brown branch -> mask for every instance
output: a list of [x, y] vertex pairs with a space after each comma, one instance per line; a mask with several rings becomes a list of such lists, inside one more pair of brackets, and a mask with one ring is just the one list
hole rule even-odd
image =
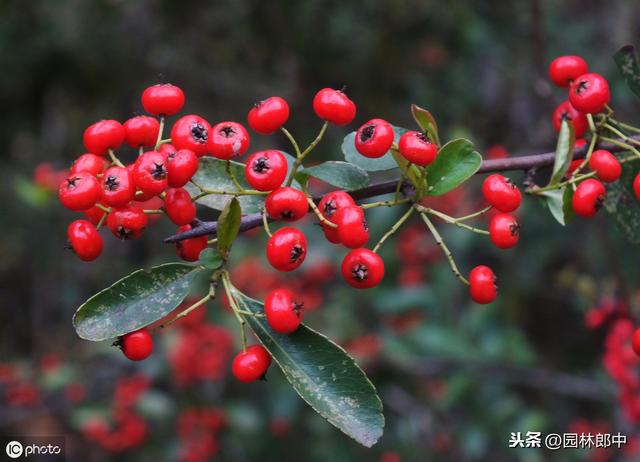
[[[535, 168], [546, 167], [553, 165], [555, 157], [555, 151], [545, 153], [499, 159], [493, 159], [483, 160], [477, 174], [511, 171], [528, 171]], [[197, 220], [191, 230], [167, 237], [164, 242], [171, 243], [190, 238], [206, 235], [215, 235], [217, 230], [217, 222], [213, 221], [205, 222]], [[356, 201], [381, 195], [393, 193], [397, 185], [397, 179], [378, 183], [349, 193]], [[241, 220], [240, 233], [263, 225], [261, 213], [245, 215]], [[624, 149], [608, 142], [597, 143], [596, 149], [604, 149], [614, 152], [624, 151]], [[587, 145], [575, 150], [574, 159], [584, 158], [587, 150]], [[640, 135], [630, 137], [640, 141]]]

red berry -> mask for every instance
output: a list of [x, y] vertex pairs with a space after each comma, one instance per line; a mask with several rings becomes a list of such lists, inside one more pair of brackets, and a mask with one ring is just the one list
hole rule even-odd
[[588, 66], [585, 60], [578, 56], [560, 56], [552, 61], [549, 68], [549, 74], [552, 81], [559, 87], [569, 87], [572, 81], [584, 74], [588, 73]]
[[141, 99], [143, 107], [147, 113], [157, 115], [173, 115], [181, 110], [185, 101], [185, 97], [182, 89], [171, 84], [159, 84], [146, 88], [143, 93]]
[[102, 155], [106, 153], [108, 149], [117, 149], [123, 143], [125, 136], [125, 129], [118, 121], [112, 120], [102, 120], [91, 125], [84, 131], [83, 140], [85, 146], [89, 152], [98, 155]]
[[283, 154], [276, 150], [269, 150], [265, 151], [260, 151], [253, 154], [249, 157], [245, 166], [245, 177], [249, 185], [253, 188], [259, 191], [271, 191], [282, 185], [286, 178], [288, 169], [288, 164]]
[[266, 250], [266, 255], [269, 262], [275, 269], [285, 272], [293, 271], [301, 265], [306, 257], [307, 245], [306, 239], [303, 233], [297, 229], [292, 227], [284, 227], [274, 233], [268, 240]]
[[120, 345], [125, 356], [132, 361], [140, 361], [145, 359], [150, 356], [153, 350], [153, 340], [147, 328], [145, 327], [122, 336], [120, 340]]
[[86, 217], [92, 224], [97, 225], [102, 219], [106, 212], [105, 212], [96, 206], [94, 206], [89, 209], [85, 210], [84, 213]]
[[482, 186], [482, 191], [483, 195], [489, 204], [498, 210], [505, 213], [512, 212], [518, 208], [521, 202], [521, 194], [517, 186], [510, 180], [499, 174], [492, 174], [485, 179]]
[[59, 187], [59, 200], [64, 207], [74, 211], [83, 211], [89, 209], [94, 206], [101, 196], [101, 189], [99, 181], [90, 172], [81, 171], [72, 174], [67, 178], [62, 181]]
[[552, 119], [555, 130], [559, 132], [562, 120], [566, 120], [573, 124], [574, 132], [576, 138], [582, 137], [587, 131], [589, 127], [586, 115], [576, 110], [568, 100], [559, 104], [554, 112]]
[[584, 217], [591, 217], [600, 209], [605, 199], [606, 191], [604, 186], [600, 181], [593, 179], [586, 179], [577, 186], [572, 198], [572, 204], [574, 212], [579, 216]]
[[247, 383], [255, 381], [264, 377], [272, 361], [271, 357], [267, 350], [261, 345], [253, 345], [248, 347], [245, 351], [238, 353], [234, 359], [232, 365], [232, 370], [233, 374], [239, 381]]
[[177, 120], [172, 127], [171, 136], [172, 143], [176, 149], [188, 149], [192, 151], [199, 157], [206, 155], [208, 148], [208, 141], [211, 128], [210, 124], [200, 116], [194, 115], [186, 115]]
[[631, 342], [632, 348], [636, 355], [640, 356], [640, 328], [638, 328], [633, 332]]
[[490, 234], [490, 238], [496, 247], [503, 249], [507, 249], [513, 247], [518, 243], [520, 231], [520, 227], [515, 218], [511, 214], [505, 213], [498, 213], [491, 218], [489, 229]]
[[286, 101], [282, 97], [274, 96], [255, 104], [248, 114], [248, 123], [252, 130], [258, 133], [266, 135], [273, 133], [286, 123], [289, 117], [289, 107]]
[[127, 120], [124, 124], [125, 132], [125, 139], [126, 143], [133, 147], [137, 148], [141, 146], [153, 146], [156, 144], [159, 131], [159, 123], [156, 118], [148, 116], [137, 116]]
[[428, 138], [426, 134], [416, 131], [408, 131], [401, 136], [398, 145], [400, 154], [408, 161], [422, 167], [429, 165], [435, 160], [438, 150], [437, 146]]
[[217, 158], [224, 160], [228, 160], [241, 155], [245, 153], [249, 146], [249, 135], [243, 125], [236, 122], [227, 121], [219, 123], [212, 127], [209, 138], [209, 144], [208, 149], [210, 154]]
[[168, 154], [167, 159], [167, 173], [168, 185], [172, 187], [181, 187], [187, 184], [198, 170], [199, 164], [198, 158], [193, 151], [186, 149], [182, 149]]
[[638, 173], [634, 179], [633, 185], [634, 193], [637, 199], [640, 200], [640, 173]]
[[139, 238], [142, 234], [148, 223], [148, 217], [139, 206], [129, 205], [125, 207], [112, 209], [107, 218], [107, 224], [113, 235], [119, 239], [126, 240]]
[[[207, 247], [208, 239], [206, 235], [205, 236], [201, 236], [183, 240], [176, 243], [176, 252], [179, 257], [186, 261], [198, 261], [200, 253]], [[187, 231], [191, 229], [191, 225], [183, 225], [178, 230], [179, 233]]]
[[158, 195], [166, 189], [168, 185], [168, 175], [166, 165], [167, 161], [167, 157], [156, 151], [148, 151], [139, 156], [134, 164], [133, 173], [133, 178], [137, 188], [148, 196]]
[[470, 295], [475, 302], [481, 304], [487, 304], [492, 302], [497, 297], [497, 287], [495, 283], [496, 279], [492, 270], [488, 266], [480, 265], [472, 269], [469, 275]]
[[379, 255], [366, 248], [359, 248], [351, 251], [344, 257], [341, 268], [342, 274], [344, 279], [350, 286], [361, 289], [371, 288], [378, 285], [382, 280], [384, 276], [384, 263]]
[[358, 129], [355, 138], [355, 149], [362, 155], [369, 158], [377, 158], [382, 156], [387, 153], [393, 144], [394, 134], [392, 126], [384, 120], [380, 119], [371, 119]]
[[319, 118], [339, 126], [345, 125], [351, 123], [356, 114], [356, 107], [353, 101], [348, 98], [344, 92], [329, 88], [324, 88], [317, 92], [313, 100], [313, 107], [314, 111]]
[[159, 152], [168, 157], [171, 155], [175, 154], [176, 150], [177, 151], [175, 147], [170, 143], [162, 143], [157, 150]]
[[173, 223], [179, 226], [187, 225], [194, 221], [196, 214], [196, 207], [187, 191], [182, 188], [171, 188], [166, 191], [166, 196], [164, 202], [164, 208], [167, 215]]
[[595, 171], [599, 179], [605, 182], [614, 182], [620, 177], [622, 169], [621, 165], [617, 158], [610, 152], [606, 150], [597, 150], [593, 152], [588, 164], [591, 170]]
[[68, 240], [72, 249], [79, 258], [84, 261], [92, 261], [99, 257], [102, 251], [103, 245], [103, 240], [93, 224], [86, 220], [76, 220], [69, 225], [67, 231]]
[[265, 203], [265, 209], [269, 217], [275, 219], [279, 219], [283, 221], [290, 222], [299, 220], [307, 214], [309, 205], [306, 196], [303, 192], [291, 187], [281, 187], [271, 192], [266, 198]]
[[74, 174], [82, 171], [87, 172], [95, 176], [102, 173], [108, 165], [107, 161], [104, 157], [89, 153], [87, 153], [78, 157], [74, 162], [70, 170], [70, 174]]
[[610, 92], [607, 80], [599, 74], [589, 73], [580, 76], [572, 82], [569, 93], [569, 100], [574, 108], [584, 113], [596, 114], [602, 112], [610, 100]]
[[127, 168], [116, 166], [112, 166], [104, 172], [102, 179], [102, 201], [105, 205], [117, 207], [125, 206], [135, 198], [135, 187], [132, 175]]
[[369, 238], [369, 233], [368, 226], [363, 209], [356, 205], [344, 207], [339, 209], [334, 216], [334, 221], [338, 226], [337, 231], [340, 242], [345, 246], [353, 249], [361, 247], [366, 244]]
[[289, 334], [297, 330], [301, 322], [301, 317], [303, 304], [295, 300], [294, 294], [289, 289], [275, 289], [268, 294], [264, 303], [264, 310], [268, 323], [275, 332], [283, 334]]
[[[319, 202], [318, 207], [324, 218], [333, 223], [336, 223], [335, 218], [336, 213], [341, 209], [350, 206], [356, 206], [355, 202], [349, 194], [343, 191], [333, 191], [323, 196]], [[324, 224], [322, 225], [325, 236], [329, 242], [336, 244], [340, 243], [340, 239], [337, 228], [330, 227]]]

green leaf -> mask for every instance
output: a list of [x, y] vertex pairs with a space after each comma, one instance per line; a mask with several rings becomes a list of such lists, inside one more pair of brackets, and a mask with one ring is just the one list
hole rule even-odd
[[411, 104], [411, 111], [415, 121], [422, 131], [427, 134], [430, 139], [434, 141], [439, 147], [440, 141], [438, 133], [438, 129], [436, 121], [432, 114], [429, 111], [414, 104]]
[[239, 202], [235, 196], [227, 205], [218, 218], [217, 237], [217, 247], [220, 254], [224, 257], [225, 259], [233, 243], [238, 234], [240, 226], [242, 213]]
[[[226, 162], [212, 157], [207, 156], [199, 158], [199, 166], [198, 170], [192, 179], [206, 189], [218, 191], [233, 192], [238, 190], [226, 171]], [[238, 197], [243, 213], [247, 214], [260, 212], [264, 203], [264, 196], [260, 195], [247, 195]], [[207, 195], [197, 200], [197, 203], [216, 210], [223, 210], [230, 201], [233, 196], [227, 195]], [[235, 177], [245, 189], [252, 189], [246, 182], [244, 171], [244, 164], [231, 161], [231, 170]], [[189, 182], [185, 187], [193, 197], [200, 193], [200, 190]]]
[[142, 269], [134, 272], [93, 296], [78, 308], [73, 319], [74, 327], [81, 338], [93, 341], [99, 341], [114, 338], [148, 325], [164, 317], [179, 305], [189, 293], [194, 278], [204, 270], [200, 267], [178, 263], [170, 263], [151, 268], [148, 272]]
[[546, 191], [539, 194], [552, 215], [558, 223], [564, 226], [575, 216], [572, 206], [572, 201], [573, 191], [571, 187], [562, 187], [564, 188], [554, 190]]
[[561, 182], [567, 172], [573, 158], [575, 139], [573, 125], [564, 120], [563, 119], [558, 137], [558, 139], [555, 154], [555, 158], [551, 178], [548, 185], [555, 185]]
[[392, 151], [391, 153], [396, 162], [398, 166], [403, 171], [410, 182], [417, 190], [422, 190], [425, 188], [421, 185], [422, 173], [419, 167], [413, 164], [412, 164], [396, 151]]
[[436, 196], [444, 194], [454, 189], [476, 173], [481, 166], [482, 158], [480, 154], [474, 150], [473, 144], [469, 141], [465, 139], [457, 139], [448, 142], [441, 148], [435, 160], [427, 169], [427, 195]]
[[[368, 158], [360, 154], [355, 148], [355, 140], [356, 132], [352, 132], [345, 136], [341, 148], [346, 161], [359, 167], [367, 171], [376, 171], [389, 170], [397, 168], [397, 163], [390, 150], [388, 153], [379, 158]], [[394, 127], [394, 143], [397, 144], [401, 135], [408, 130], [400, 127]]]
[[366, 171], [360, 167], [350, 163], [342, 161], [328, 161], [315, 166], [303, 169], [301, 173], [317, 178], [327, 183], [342, 189], [349, 190], [353, 190], [365, 187], [369, 184], [369, 177]]
[[[370, 447], [374, 445], [383, 433], [384, 419], [382, 412], [382, 404], [372, 384], [350, 356], [341, 348], [322, 335], [302, 325], [291, 335], [274, 334], [264, 317], [244, 316], [248, 323], [282, 370], [286, 378], [301, 397], [317, 412], [335, 426], [364, 446]], [[263, 305], [232, 288], [232, 292], [242, 310], [257, 313], [263, 313]]]
[[200, 264], [206, 268], [211, 269], [216, 269], [220, 267], [223, 263], [223, 259], [218, 252], [214, 248], [207, 247], [200, 252], [199, 256], [199, 260]]
[[627, 85], [636, 96], [640, 97], [640, 67], [637, 55], [635, 49], [632, 45], [624, 45], [614, 56], [614, 60], [624, 79]]
[[638, 167], [636, 162], [630, 162], [622, 165], [622, 173], [620, 179], [616, 182], [607, 184], [607, 192], [606, 199], [604, 204], [605, 210], [613, 216], [619, 229], [627, 241], [634, 244], [640, 244], [640, 203], [635, 197], [633, 189], [633, 183]]

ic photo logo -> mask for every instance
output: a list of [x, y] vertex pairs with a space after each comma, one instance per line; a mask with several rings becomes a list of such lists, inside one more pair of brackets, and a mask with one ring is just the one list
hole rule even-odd
[[16, 459], [22, 456], [24, 450], [22, 445], [20, 442], [16, 441], [10, 441], [6, 446], [6, 453], [8, 457], [12, 459]]

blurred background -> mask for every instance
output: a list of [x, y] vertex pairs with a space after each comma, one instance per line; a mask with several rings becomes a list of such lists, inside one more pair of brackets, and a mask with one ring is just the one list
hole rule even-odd
[[[627, 242], [606, 213], [562, 227], [532, 198], [518, 211], [523, 233], [518, 248], [499, 252], [485, 238], [437, 223], [464, 273], [477, 264], [492, 264], [501, 285], [497, 302], [485, 307], [473, 305], [420, 222], [411, 222], [382, 248], [388, 274], [379, 288], [365, 292], [350, 290], [335, 273], [344, 251], [326, 243], [310, 219], [305, 223], [311, 249], [303, 268], [285, 279], [306, 297], [306, 323], [346, 347], [368, 373], [382, 397], [387, 422], [384, 436], [372, 450], [361, 447], [309, 410], [274, 367], [267, 383], [240, 385], [229, 376], [229, 363], [238, 348], [234, 319], [216, 302], [158, 336], [153, 357], [134, 365], [108, 344], [94, 344], [78, 339], [70, 322], [74, 311], [86, 298], [133, 270], [176, 259], [173, 248], [160, 242], [175, 229], [168, 221], [157, 222], [141, 240], [127, 243], [107, 238], [104, 255], [92, 264], [82, 263], [64, 248], [67, 224], [76, 216], [57, 205], [58, 174], [83, 152], [82, 133], [87, 125], [103, 118], [126, 119], [141, 112], [140, 93], [151, 84], [169, 81], [185, 89], [185, 113], [199, 113], [213, 123], [226, 119], [244, 121], [251, 103], [272, 95], [284, 96], [293, 109], [288, 127], [304, 145], [322, 126], [310, 107], [314, 93], [324, 86], [344, 86], [359, 111], [353, 127], [331, 128], [315, 159], [340, 159], [341, 138], [364, 121], [378, 115], [400, 126], [411, 127], [410, 102], [428, 108], [438, 119], [443, 139], [467, 136], [487, 158], [550, 151], [555, 145], [550, 113], [565, 97], [546, 77], [547, 64], [559, 54], [579, 54], [611, 81], [614, 107], [622, 120], [638, 123], [637, 102], [617, 74], [611, 55], [624, 43], [639, 43], [640, 4], [632, 1], [427, 1], [423, 0], [329, 1], [152, 1], [0, 1], [0, 88], [2, 153], [0, 227], [0, 435], [65, 435], [69, 461], [229, 460], [380, 461], [580, 461], [639, 460], [640, 399], [636, 359], [628, 357], [628, 341], [638, 309], [638, 248]], [[511, 431], [617, 433], [629, 435], [625, 450], [574, 450], [508, 449]], [[255, 231], [244, 236], [233, 255], [233, 280], [257, 298], [284, 279], [266, 266], [263, 234]], [[455, 216], [481, 207], [478, 179], [431, 204]], [[367, 214], [376, 240], [399, 211], [383, 209]], [[253, 136], [251, 149], [288, 146], [284, 138]]]

